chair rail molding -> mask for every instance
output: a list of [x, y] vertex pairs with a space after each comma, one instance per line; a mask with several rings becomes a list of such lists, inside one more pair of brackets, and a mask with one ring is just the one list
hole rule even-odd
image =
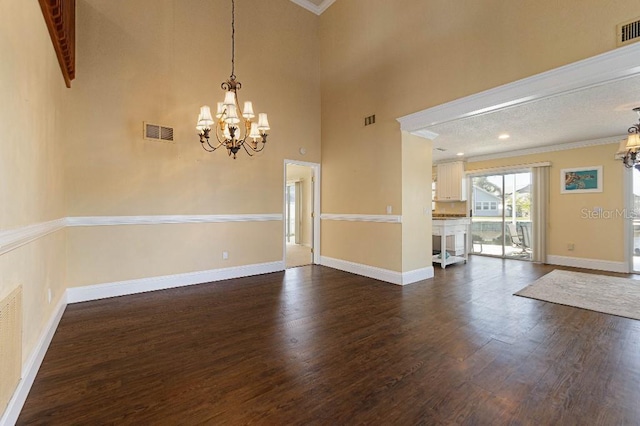
[[377, 215], [355, 214], [338, 214], [322, 213], [320, 216], [321, 220], [343, 221], [362, 222], [394, 223], [402, 223], [402, 215]]
[[29, 243], [65, 227], [66, 223], [65, 218], [50, 221], [32, 224], [8, 230], [0, 230], [0, 255], [4, 254], [21, 246]]
[[279, 213], [273, 214], [239, 214], [217, 215], [158, 215], [136, 216], [100, 216], [70, 217], [66, 218], [68, 226], [102, 226], [125, 225], [169, 224], [202, 223], [248, 222], [283, 221], [283, 214]]

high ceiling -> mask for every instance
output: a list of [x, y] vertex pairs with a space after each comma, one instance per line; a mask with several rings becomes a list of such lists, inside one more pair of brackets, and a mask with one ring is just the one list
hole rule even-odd
[[[434, 153], [434, 162], [459, 158], [466, 159], [506, 152], [570, 143], [607, 139], [613, 140], [622, 139], [631, 125], [637, 123], [638, 117], [632, 109], [640, 105], [640, 76], [634, 76], [589, 88], [547, 98], [496, 111], [429, 126], [426, 130], [439, 134], [433, 141]], [[500, 134], [509, 134], [509, 139], [499, 139]], [[456, 155], [460, 152], [464, 153], [463, 158]]]
[[[475, 114], [421, 128], [424, 137], [426, 133], [438, 135], [433, 141], [433, 162], [457, 159], [472, 160], [535, 149], [542, 149], [567, 145], [607, 143], [623, 139], [629, 126], [638, 122], [638, 116], [632, 109], [640, 106], [640, 74], [629, 77], [528, 102], [490, 112]], [[336, 0], [290, 0], [320, 16]], [[499, 135], [509, 134], [508, 139], [500, 139]]]

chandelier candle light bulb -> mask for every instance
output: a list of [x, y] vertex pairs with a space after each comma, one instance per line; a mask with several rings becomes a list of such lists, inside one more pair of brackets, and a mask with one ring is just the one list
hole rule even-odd
[[[198, 116], [196, 129], [200, 138], [201, 145], [207, 152], [212, 152], [221, 147], [226, 148], [229, 156], [236, 158], [236, 154], [242, 148], [250, 156], [263, 150], [267, 141], [267, 132], [270, 128], [266, 113], [258, 113], [258, 123], [252, 121], [255, 116], [252, 101], [245, 101], [243, 110], [239, 107], [238, 92], [242, 86], [240, 82], [236, 80], [235, 71], [235, 0], [232, 0], [232, 20], [231, 25], [232, 31], [231, 42], [232, 40], [231, 74], [228, 80], [222, 83], [221, 87], [225, 92], [224, 102], [217, 102], [216, 109], [217, 125], [212, 129], [212, 124], [216, 123], [211, 114], [209, 106], [202, 106]], [[210, 142], [212, 130], [218, 142]], [[254, 139], [246, 144], [247, 138]], [[244, 120], [244, 126], [238, 125]]]

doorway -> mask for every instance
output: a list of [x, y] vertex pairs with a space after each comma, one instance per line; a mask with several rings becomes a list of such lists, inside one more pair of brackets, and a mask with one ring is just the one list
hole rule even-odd
[[532, 244], [532, 175], [530, 171], [522, 172], [501, 173], [475, 177], [471, 178], [471, 216], [472, 254], [524, 260], [532, 260], [533, 255]]
[[319, 210], [319, 184], [318, 180], [319, 170], [319, 164], [290, 161], [285, 161], [284, 212], [284, 260], [286, 269], [317, 263], [316, 256], [316, 249], [319, 244], [319, 222], [316, 218], [315, 212]]

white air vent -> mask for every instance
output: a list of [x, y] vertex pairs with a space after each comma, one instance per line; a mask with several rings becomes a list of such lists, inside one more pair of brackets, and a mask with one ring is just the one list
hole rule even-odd
[[622, 46], [636, 42], [640, 40], [640, 18], [636, 18], [634, 19], [617, 25], [617, 45]]
[[144, 139], [149, 140], [170, 142], [174, 142], [174, 130], [172, 127], [168, 127], [145, 122], [143, 123], [144, 133]]

